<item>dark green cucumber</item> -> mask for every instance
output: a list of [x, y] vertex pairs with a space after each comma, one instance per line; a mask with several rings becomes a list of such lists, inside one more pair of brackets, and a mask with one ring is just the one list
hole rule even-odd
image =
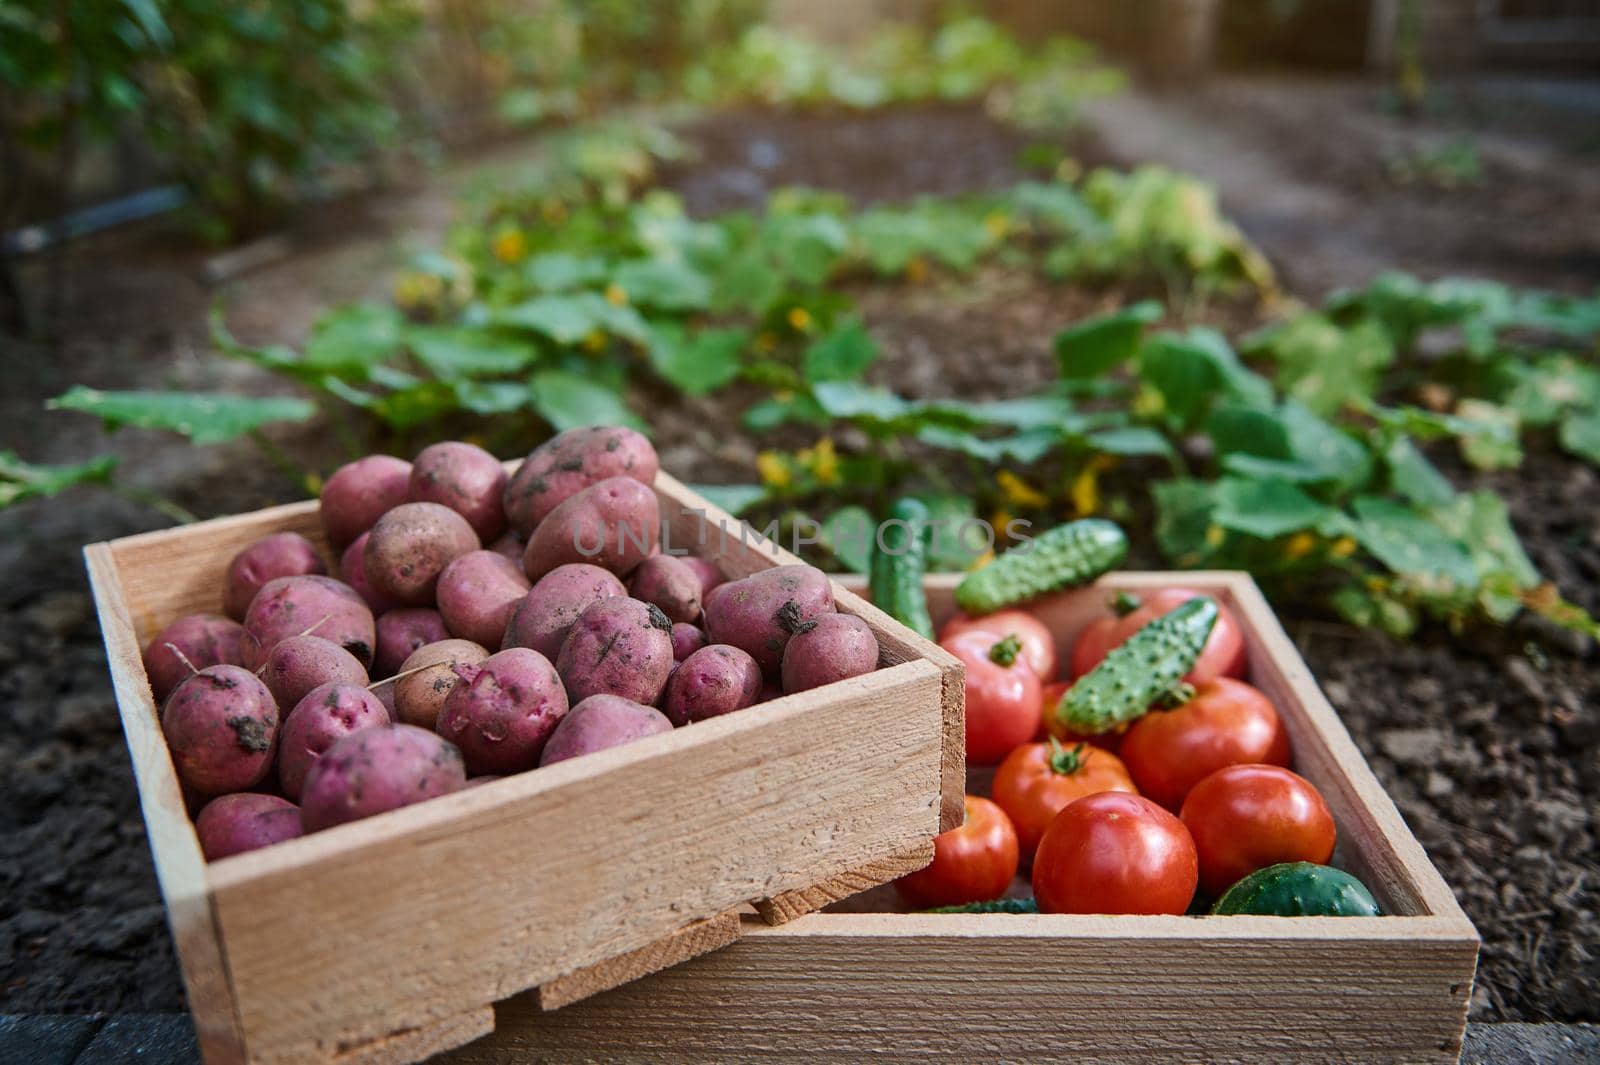
[[966, 576], [958, 586], [954, 597], [962, 610], [970, 614], [984, 614], [1015, 605], [1064, 587], [1085, 583], [1115, 567], [1125, 558], [1128, 544], [1124, 532], [1114, 523], [1098, 519], [1085, 519], [1058, 526], [1029, 541], [1027, 547], [1008, 550], [982, 568]]
[[1186, 601], [1168, 613], [1149, 622], [1120, 646], [1112, 649], [1096, 667], [1075, 682], [1062, 697], [1055, 711], [1059, 724], [1081, 735], [1101, 734], [1144, 715], [1154, 702], [1174, 691], [1199, 656], [1219, 615], [1215, 601], [1203, 596]]
[[1380, 916], [1382, 911], [1366, 887], [1352, 875], [1336, 868], [1305, 862], [1292, 862], [1274, 865], [1254, 872], [1234, 884], [1218, 899], [1211, 912], [1218, 915], [1329, 916]]
[[871, 551], [869, 584], [872, 601], [892, 617], [927, 639], [933, 639], [936, 633], [928, 610], [924, 584], [931, 531], [928, 508], [916, 498], [905, 497], [896, 501], [891, 508], [889, 521], [874, 538]]
[[954, 913], [987, 913], [1030, 914], [1039, 912], [1036, 899], [1030, 898], [1009, 898], [933, 908], [920, 912], [937, 914]]

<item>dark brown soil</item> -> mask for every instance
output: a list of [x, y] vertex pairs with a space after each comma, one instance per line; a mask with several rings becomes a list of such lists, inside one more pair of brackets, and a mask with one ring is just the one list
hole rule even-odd
[[[1600, 673], [1593, 643], [1531, 625], [1459, 639], [1431, 630], [1408, 644], [1354, 631], [1310, 607], [1282, 599], [1283, 618], [1380, 778], [1485, 937], [1473, 1018], [1481, 1020], [1600, 1019], [1600, 919], [1593, 889], [1600, 871], [1594, 816], [1600, 785]], [[146, 510], [102, 494], [84, 492], [0, 513], [0, 806], [0, 1012], [178, 1009], [183, 1001], [76, 547], [165, 522]], [[1023, 176], [1015, 159], [1023, 140], [962, 109], [913, 109], [879, 115], [791, 118], [751, 112], [710, 120], [697, 130], [703, 161], [671, 176], [697, 213], [755, 203], [771, 188], [793, 183], [840, 188], [862, 201], [1000, 187]], [[196, 357], [208, 291], [192, 285], [193, 259], [167, 268], [140, 255], [80, 263], [75, 307], [81, 307], [65, 362], [26, 352], [1, 411], [0, 445], [59, 462], [105, 446], [77, 420], [34, 415], [32, 406], [73, 380], [104, 372], [97, 385], [166, 380], [249, 389], [272, 387], [258, 376]], [[1125, 298], [985, 271], [975, 278], [856, 293], [886, 352], [873, 375], [913, 395], [1008, 396], [1026, 391], [1049, 372], [1049, 336], [1064, 323]], [[1490, 477], [1453, 472], [1501, 491], [1536, 562], [1572, 598], [1600, 612], [1600, 534], [1594, 470], [1538, 446], [1520, 471]], [[296, 486], [241, 451], [212, 451], [204, 461], [141, 433], [117, 437], [150, 482], [206, 516], [250, 509], [296, 496]], [[244, 284], [244, 322], [255, 339], [297, 339], [317, 304], [381, 286], [388, 262], [367, 243], [363, 253], [330, 251], [308, 267], [306, 257]], [[664, 466], [690, 480], [747, 480], [757, 442], [730, 427], [747, 397], [735, 394], [692, 401], [649, 395]], [[1365, 226], [1357, 256], [1333, 237], [1338, 217], [1312, 214], [1292, 228], [1270, 218], [1251, 234], [1312, 289], [1351, 282], [1353, 273], [1411, 238]], [[1304, 196], [1327, 199], [1318, 177], [1292, 161], [1318, 132], [1265, 123], [1247, 146]], [[1518, 259], [1508, 279], [1572, 287], [1573, 259], [1554, 245]], [[1392, 217], [1408, 217], [1417, 197], [1376, 186], [1361, 193]], [[1205, 316], [1230, 331], [1258, 320], [1254, 309], [1222, 306]], [[1250, 193], [1222, 168], [1217, 179], [1229, 204]], [[1209, 117], [1174, 104], [1202, 140]], [[1491, 267], [1468, 255], [1459, 268]]]

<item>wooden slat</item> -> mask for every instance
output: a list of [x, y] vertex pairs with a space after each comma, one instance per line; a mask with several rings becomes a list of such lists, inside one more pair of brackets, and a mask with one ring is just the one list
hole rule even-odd
[[331, 1060], [331, 1065], [409, 1065], [462, 1046], [493, 1032], [495, 1023], [495, 1011], [491, 1005], [484, 1005], [431, 1023], [398, 1031], [378, 1039], [338, 1050]]
[[755, 902], [755, 907], [759, 915], [770, 925], [783, 924], [923, 868], [933, 861], [934, 844], [930, 839], [898, 853], [874, 860], [865, 866], [808, 886]]
[[644, 947], [556, 978], [539, 986], [536, 993], [540, 1009], [554, 1010], [678, 964], [732, 943], [741, 934], [741, 919], [737, 912], [731, 910], [710, 918], [698, 920]]

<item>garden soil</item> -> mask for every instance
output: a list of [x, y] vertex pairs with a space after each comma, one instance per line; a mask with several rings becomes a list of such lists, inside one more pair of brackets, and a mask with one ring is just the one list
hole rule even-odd
[[[1459, 640], [1433, 630], [1405, 643], [1352, 629], [1306, 603], [1278, 599], [1285, 624], [1379, 776], [1485, 939], [1472, 1015], [1475, 1020], [1600, 1020], [1600, 862], [1593, 796], [1600, 794], [1600, 662], [1594, 643], [1528, 623]], [[150, 509], [101, 492], [81, 492], [0, 512], [0, 901], [0, 1013], [170, 1010], [182, 1007], [182, 995], [77, 547], [167, 522]], [[137, 382], [266, 392], [279, 387], [248, 367], [202, 356], [210, 292], [196, 281], [203, 253], [158, 255], [147, 240], [89, 243], [73, 252], [67, 343], [58, 353], [24, 353], [19, 381], [0, 401], [0, 444], [46, 462], [84, 458], [109, 444], [76, 416], [39, 416], [38, 403], [75, 381], [122, 388]], [[834, 187], [871, 201], [1002, 187], [1024, 176], [1016, 155], [1025, 142], [969, 110], [939, 108], [799, 119], [744, 112], [709, 120], [693, 132], [702, 158], [670, 176], [697, 212], [754, 204], [771, 188], [798, 183]], [[1007, 396], [1025, 392], [1050, 373], [1049, 336], [1064, 324], [1124, 298], [985, 271], [974, 277], [856, 293], [886, 352], [873, 375], [915, 395]], [[381, 289], [396, 260], [388, 235], [442, 225], [437, 193], [395, 193], [363, 224], [348, 223], [290, 260], [242, 281], [230, 295], [230, 321], [250, 340], [299, 340], [319, 305]], [[1536, 564], [1570, 597], [1600, 614], [1600, 479], [1593, 470], [1536, 443], [1521, 470], [1492, 475], [1451, 468], [1459, 483], [1501, 491]], [[232, 513], [298, 497], [296, 482], [239, 447], [196, 453], [155, 435], [128, 431], [115, 439], [135, 480], [204, 515]], [[729, 427], [748, 396], [737, 393], [658, 406], [664, 394], [637, 397], [660, 411], [656, 429], [665, 467], [690, 481], [747, 480], [756, 442]], [[1382, 228], [1363, 229], [1358, 256], [1349, 254], [1338, 212], [1256, 229], [1243, 211], [1244, 226], [1307, 291], [1360, 282], [1367, 264], [1385, 261]], [[1243, 124], [1226, 132], [1308, 202], [1335, 203], [1354, 194], [1338, 175], [1296, 165], [1319, 131]], [[1119, 131], [1097, 128], [1070, 147], [1086, 160], [1163, 161], [1160, 137], [1135, 157], [1122, 155], [1136, 119], [1155, 129], [1181, 121], [1202, 141], [1209, 119], [1186, 103], [1131, 96], [1144, 110]], [[1508, 279], [1571, 288], [1583, 265], [1560, 250], [1518, 260]], [[1410, 217], [1413, 191], [1377, 184], [1360, 192], [1367, 209]], [[1503, 219], [1476, 193], [1455, 222], [1488, 238]], [[1326, 106], [1352, 123], [1374, 124], [1367, 97], [1342, 91]], [[1260, 321], [1258, 309], [1218, 305], [1202, 317], [1235, 331]], [[316, 440], [288, 433], [277, 441], [292, 454], [314, 455]], [[1436, 270], [1495, 273], [1470, 256]], [[1133, 564], [1158, 565], [1150, 543], [1137, 543]], [[1568, 174], [1551, 175], [1549, 188], [1568, 188]], [[1237, 199], [1222, 168], [1223, 199]]]

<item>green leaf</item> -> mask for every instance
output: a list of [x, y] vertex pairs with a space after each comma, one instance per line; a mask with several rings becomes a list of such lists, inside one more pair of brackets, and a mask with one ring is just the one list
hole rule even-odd
[[552, 252], [530, 258], [524, 269], [528, 283], [536, 290], [543, 293], [560, 293], [599, 283], [606, 278], [607, 265], [604, 259], [597, 256], [581, 256], [563, 252]]
[[1570, 453], [1600, 466], [1600, 407], [1588, 410], [1574, 411], [1563, 418], [1559, 427], [1558, 438], [1561, 446]]
[[1269, 383], [1243, 366], [1225, 338], [1213, 330], [1196, 328], [1183, 337], [1163, 332], [1147, 339], [1139, 349], [1139, 373], [1142, 381], [1156, 390], [1162, 399], [1164, 408], [1181, 427], [1188, 427], [1219, 397], [1250, 407], [1271, 407], [1274, 391]]
[[1210, 520], [1224, 528], [1266, 539], [1270, 539], [1303, 530], [1315, 528], [1333, 512], [1331, 508], [1313, 499], [1287, 480], [1253, 480], [1236, 477], [1224, 477], [1210, 491], [1214, 505]]
[[835, 511], [821, 526], [821, 542], [848, 571], [856, 573], [868, 572], [876, 525], [870, 512], [859, 506], [847, 506]]
[[987, 439], [966, 431], [942, 425], [925, 425], [916, 430], [916, 438], [929, 445], [959, 452], [987, 463], [1014, 462], [1028, 464], [1038, 461], [1060, 443], [1060, 434], [1050, 429], [1029, 429], [1006, 437]]
[[1294, 459], [1272, 459], [1241, 452], [1232, 452], [1221, 457], [1220, 464], [1224, 471], [1248, 478], [1275, 479], [1302, 484], [1317, 484], [1328, 480], [1328, 473], [1314, 466]]
[[578, 343], [599, 327], [598, 306], [605, 301], [594, 293], [583, 292], [571, 295], [543, 296], [497, 312], [494, 320], [499, 324], [533, 330], [560, 344], [571, 345]]
[[1389, 444], [1384, 453], [1384, 460], [1388, 468], [1390, 481], [1394, 489], [1412, 502], [1427, 507], [1447, 505], [1455, 496], [1455, 488], [1406, 436], [1396, 436]]
[[1102, 429], [1087, 434], [1084, 439], [1092, 447], [1101, 452], [1124, 456], [1155, 456], [1172, 457], [1176, 453], [1164, 435], [1149, 428], [1133, 426]]
[[1362, 496], [1353, 501], [1356, 521], [1352, 532], [1360, 545], [1392, 571], [1403, 576], [1441, 579], [1455, 589], [1472, 589], [1478, 584], [1479, 574], [1466, 547], [1435, 524], [1411, 509], [1378, 497]]
[[1378, 322], [1366, 318], [1349, 327], [1342, 327], [1320, 313], [1304, 313], [1257, 336], [1251, 347], [1251, 353], [1266, 355], [1277, 363], [1277, 384], [1312, 411], [1326, 416], [1352, 402], [1372, 399], [1382, 371], [1394, 362], [1395, 347], [1386, 330]]
[[767, 498], [767, 492], [764, 486], [753, 484], [716, 485], [698, 484], [688, 486], [695, 492], [733, 516], [741, 515]]
[[509, 413], [524, 409], [529, 405], [528, 387], [525, 383], [509, 381], [481, 381], [463, 380], [452, 383], [457, 401], [462, 408], [483, 416]]
[[595, 425], [625, 425], [644, 431], [648, 428], [628, 407], [616, 391], [590, 378], [566, 370], [551, 370], [533, 374], [529, 387], [533, 409], [558, 431]]
[[728, 384], [738, 376], [742, 366], [741, 356], [749, 341], [749, 331], [735, 328], [706, 329], [688, 334], [674, 323], [657, 324], [647, 349], [653, 368], [664, 378], [687, 395], [702, 395]]
[[1520, 465], [1523, 455], [1519, 437], [1519, 423], [1515, 411], [1479, 400], [1463, 400], [1457, 407], [1458, 424], [1464, 423], [1465, 429], [1459, 441], [1462, 456], [1476, 468], [1485, 470], [1508, 469]]
[[810, 344], [804, 352], [803, 371], [806, 380], [813, 384], [824, 381], [850, 381], [858, 379], [879, 355], [878, 345], [859, 320], [851, 319], [840, 323], [829, 333]]
[[1113, 313], [1095, 317], [1066, 328], [1055, 336], [1054, 347], [1062, 376], [1069, 378], [1095, 378], [1131, 359], [1138, 349], [1145, 326], [1159, 320], [1162, 314], [1161, 304], [1151, 301], [1143, 301]]
[[905, 418], [917, 412], [917, 406], [885, 389], [868, 386], [853, 382], [820, 382], [813, 389], [814, 396], [824, 412], [833, 417], [842, 419], [863, 418], [886, 422]]
[[1503, 499], [1493, 492], [1480, 490], [1461, 494], [1448, 505], [1436, 509], [1432, 514], [1439, 525], [1466, 545], [1480, 573], [1486, 576], [1498, 572], [1510, 575], [1519, 587], [1525, 589], [1536, 586], [1541, 581], [1538, 571], [1527, 555], [1510, 521], [1507, 505]]
[[976, 505], [972, 499], [963, 495], [943, 493], [927, 493], [916, 496], [928, 508], [930, 525], [929, 566], [931, 570], [960, 572], [968, 569], [985, 550], [986, 546], [976, 532], [965, 538], [960, 533], [963, 525], [976, 519]]
[[308, 372], [337, 374], [344, 377], [364, 378], [373, 366], [387, 361], [399, 351], [403, 340], [404, 320], [399, 311], [390, 305], [365, 303], [332, 310], [319, 317], [308, 340], [300, 364]]
[[710, 306], [712, 295], [711, 283], [699, 272], [686, 262], [660, 259], [629, 261], [620, 265], [614, 274], [614, 282], [626, 292], [632, 304], [672, 311], [700, 310]]
[[1324, 420], [1295, 400], [1284, 401], [1281, 412], [1292, 457], [1323, 472], [1328, 479], [1345, 486], [1356, 486], [1365, 482], [1371, 474], [1371, 458], [1365, 446], [1347, 432]]
[[414, 356], [435, 376], [443, 380], [512, 374], [524, 369], [538, 358], [538, 348], [526, 340], [494, 332], [457, 326], [412, 326], [405, 336]]
[[1207, 538], [1212, 522], [1212, 512], [1215, 505], [1214, 486], [1190, 478], [1157, 482], [1152, 488], [1156, 509], [1155, 537], [1164, 555], [1179, 566], [1194, 566], [1204, 561], [1211, 551]]
[[294, 397], [256, 397], [222, 394], [140, 391], [107, 392], [79, 386], [48, 402], [49, 409], [73, 410], [97, 416], [110, 428], [124, 426], [175, 431], [199, 445], [227, 441], [271, 423], [307, 421], [316, 411], [312, 402]]
[[73, 486], [89, 483], [108, 483], [119, 460], [114, 456], [101, 456], [79, 464], [55, 465], [42, 465], [25, 462], [13, 451], [0, 451], [0, 508], [32, 498], [53, 496]]

